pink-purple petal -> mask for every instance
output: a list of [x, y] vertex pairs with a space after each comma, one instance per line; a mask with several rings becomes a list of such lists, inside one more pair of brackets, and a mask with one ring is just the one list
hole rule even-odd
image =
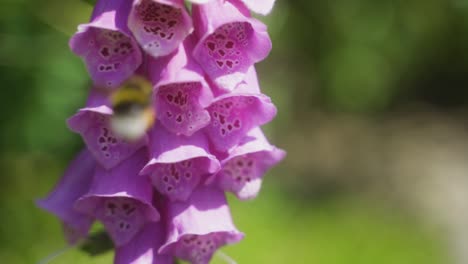
[[237, 93], [226, 94], [215, 99], [213, 103], [207, 108], [211, 116], [211, 124], [204, 128], [214, 146], [219, 151], [225, 151], [238, 144], [247, 132], [253, 128], [264, 124], [272, 120], [276, 113], [276, 108], [269, 98], [262, 94]]
[[116, 251], [114, 259], [114, 264], [173, 264], [173, 257], [169, 255], [162, 255], [157, 252], [164, 242], [165, 236], [165, 232], [163, 224], [160, 222], [146, 224], [130, 242], [120, 247], [116, 248]]
[[153, 192], [149, 179], [138, 175], [139, 170], [144, 166], [148, 159], [147, 149], [141, 149], [132, 156], [115, 167], [109, 170], [97, 166], [91, 187], [88, 193], [78, 200], [75, 204], [76, 210], [92, 216], [101, 221], [116, 245], [120, 246], [131, 240], [146, 223], [159, 220], [159, 213], [152, 205]]
[[237, 1], [213, 1], [206, 4], [200, 5], [194, 5], [192, 10], [194, 22], [195, 32], [199, 40], [193, 52], [195, 58], [203, 68], [216, 85], [227, 90], [233, 90], [244, 78], [247, 71], [253, 64], [266, 58], [271, 50], [272, 45], [265, 25], [259, 21], [251, 17], [248, 11], [243, 4]]
[[158, 57], [167, 55], [174, 51], [179, 45], [193, 29], [190, 17], [185, 8], [183, 0], [164, 1], [158, 0], [136, 0], [133, 5], [129, 18], [128, 25], [136, 39], [145, 51], [150, 55], [154, 57]]
[[[254, 12], [262, 15], [266, 15], [270, 13], [274, 5], [275, 1], [276, 0], [241, 0], [250, 10]], [[218, 1], [216, 0], [188, 0], [191, 2], [195, 4], [205, 4], [212, 1]], [[233, 2], [239, 0], [230, 0]]]
[[216, 0], [187, 0], [190, 2], [194, 4], [205, 4], [212, 1], [218, 1]]
[[38, 206], [54, 214], [62, 221], [65, 235], [70, 244], [74, 244], [87, 235], [94, 218], [79, 212], [74, 209], [74, 205], [75, 201], [89, 190], [94, 171], [96, 164], [91, 154], [86, 150], [82, 150], [71, 163], [64, 174], [62, 178], [49, 195], [45, 198], [37, 201]]
[[196, 190], [187, 202], [172, 202], [166, 204], [166, 208], [168, 224], [168, 237], [165, 244], [160, 249], [160, 253], [171, 254], [195, 264], [207, 264], [216, 250], [225, 245], [239, 242], [245, 236], [239, 232], [232, 222], [229, 208], [224, 193], [218, 189], [207, 187], [201, 187]]
[[270, 13], [274, 5], [275, 1], [276, 0], [242, 0], [242, 1], [248, 8], [254, 12], [262, 15], [266, 15]]
[[127, 24], [127, 20], [131, 5], [131, 1], [125, 0], [116, 0], [112, 1], [104, 0], [100, 0], [97, 4], [90, 23], [80, 25], [77, 32], [71, 38], [69, 44], [72, 51], [83, 59], [95, 85], [112, 89], [116, 87], [132, 75], [142, 62], [142, 55], [140, 49], [128, 30]]
[[234, 91], [236, 93], [261, 93], [260, 87], [255, 67], [251, 66], [248, 70], [244, 79], [242, 82], [238, 84]]
[[234, 193], [239, 199], [244, 200], [255, 198], [260, 190], [263, 176], [269, 169], [281, 161], [285, 157], [286, 153], [282, 150], [270, 144], [269, 143], [259, 128], [255, 128], [247, 134], [245, 142], [234, 148], [229, 151], [229, 156], [222, 161], [222, 170], [215, 176], [218, 186], [222, 189]]
[[149, 67], [154, 85], [155, 107], [158, 114], [158, 118], [165, 127], [173, 133], [189, 136], [204, 127], [209, 123], [210, 117], [208, 113], [204, 108], [212, 101], [213, 97], [211, 90], [204, 79], [202, 70], [192, 58], [191, 53], [193, 46], [193, 38], [189, 37], [179, 47], [176, 52], [168, 56], [156, 59], [150, 61]]
[[216, 157], [208, 152], [208, 142], [204, 134], [200, 133], [196, 133], [190, 137], [182, 136], [178, 136], [168, 131], [157, 122], [149, 135], [151, 159], [147, 165], [142, 169], [141, 174], [145, 175], [149, 174], [153, 184], [160, 193], [166, 196], [172, 201], [184, 201], [188, 199], [194, 189], [203, 181], [208, 177], [218, 172], [220, 168], [220, 164]]
[[111, 130], [110, 121], [113, 112], [110, 107], [110, 103], [106, 94], [96, 89], [91, 91], [86, 107], [79, 110], [75, 115], [68, 119], [68, 125], [71, 130], [81, 135], [88, 148], [95, 158], [104, 168], [109, 169], [115, 166], [133, 154], [145, 144], [145, 138], [134, 142], [129, 142], [116, 136]]

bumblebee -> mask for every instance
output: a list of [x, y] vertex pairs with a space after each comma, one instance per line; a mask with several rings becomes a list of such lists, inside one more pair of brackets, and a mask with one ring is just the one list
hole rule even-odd
[[156, 117], [156, 114], [152, 106], [152, 102], [151, 98], [152, 94], [152, 86], [150, 82], [142, 76], [134, 75], [121, 85], [110, 97], [110, 99], [114, 114], [111, 118], [110, 123], [112, 131], [118, 136], [129, 141], [135, 141], [143, 137], [148, 129], [152, 126]]

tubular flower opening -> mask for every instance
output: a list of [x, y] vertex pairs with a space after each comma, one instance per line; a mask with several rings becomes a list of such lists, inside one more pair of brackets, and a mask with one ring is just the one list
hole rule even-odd
[[89, 23], [80, 25], [77, 32], [70, 40], [71, 50], [82, 58], [93, 82], [86, 105], [68, 120], [69, 129], [81, 135], [86, 147], [70, 165], [60, 182], [46, 198], [38, 201], [38, 206], [58, 216], [63, 224], [70, 244], [86, 237], [92, 221], [99, 220], [114, 244], [116, 252], [114, 264], [157, 264], [172, 263], [175, 257], [197, 264], [207, 264], [220, 247], [241, 241], [244, 235], [233, 224], [224, 192], [232, 193], [241, 200], [252, 199], [258, 195], [265, 173], [285, 157], [285, 152], [269, 143], [260, 127], [273, 119], [277, 110], [269, 97], [261, 93], [254, 64], [265, 59], [271, 50], [271, 42], [265, 25], [251, 16], [250, 11], [266, 15], [271, 9], [275, 0], [192, 0], [190, 9], [180, 0], [98, 0]]
[[128, 21], [128, 25], [144, 51], [148, 54], [154, 57], [161, 57], [169, 54], [177, 48], [180, 42], [182, 42], [193, 29], [190, 17], [185, 8], [183, 0], [176, 0], [172, 1], [162, 0], [135, 0]]
[[154, 100], [156, 112], [160, 113], [159, 120], [167, 129], [176, 134], [181, 134], [189, 136], [206, 126], [210, 120], [209, 114], [205, 109], [208, 104], [213, 100], [213, 95], [211, 90], [205, 80], [203, 71], [191, 56], [193, 49], [194, 41], [194, 37], [188, 37], [178, 48], [173, 54], [162, 58], [150, 60], [149, 65], [149, 71], [152, 77], [154, 84]]
[[206, 73], [218, 87], [231, 91], [243, 80], [248, 69], [254, 64], [266, 58], [271, 49], [272, 45], [264, 24], [257, 20], [251, 17], [248, 11], [243, 4], [237, 1], [225, 0], [227, 1], [212, 1], [203, 5], [195, 5], [193, 8], [193, 13], [195, 33], [199, 39], [193, 54], [195, 58], [204, 69]]
[[132, 36], [129, 30], [126, 22], [130, 11], [131, 1], [123, 0], [116, 0], [112, 1], [104, 0], [98, 0], [90, 22], [79, 26], [78, 31], [70, 40], [70, 46], [72, 51], [83, 59], [95, 85], [111, 89], [116, 87], [133, 74], [142, 62], [142, 54], [138, 45]]
[[171, 254], [195, 264], [199, 264], [208, 263], [215, 251], [222, 246], [240, 241], [244, 235], [236, 229], [232, 222], [227, 202], [224, 194], [220, 189], [209, 187], [200, 187], [192, 194], [190, 199], [186, 202], [170, 202], [166, 204], [167, 217], [168, 221], [168, 237], [166, 243], [160, 248], [160, 252], [164, 254]]

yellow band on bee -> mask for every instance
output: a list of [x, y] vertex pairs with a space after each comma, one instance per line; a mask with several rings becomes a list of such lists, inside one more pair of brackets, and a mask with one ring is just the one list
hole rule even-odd
[[152, 89], [151, 83], [145, 78], [137, 75], [135, 75], [123, 84], [120, 89], [113, 93], [111, 97], [111, 102], [114, 106], [120, 103], [125, 102], [134, 102], [140, 104], [147, 104], [150, 102]]
[[111, 98], [112, 105], [116, 105], [123, 102], [134, 102], [140, 104], [145, 104], [149, 103], [149, 97], [145, 95], [140, 92], [135, 90], [131, 90], [121, 89], [113, 94]]

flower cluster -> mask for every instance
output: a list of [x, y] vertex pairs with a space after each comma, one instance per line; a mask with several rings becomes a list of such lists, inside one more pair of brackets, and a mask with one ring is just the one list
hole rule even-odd
[[[284, 158], [285, 152], [268, 143], [260, 127], [274, 118], [277, 110], [270, 99], [260, 91], [254, 64], [264, 59], [271, 50], [271, 42], [264, 24], [252, 17], [250, 11], [266, 15], [271, 9], [275, 0], [191, 0], [190, 12], [182, 0], [99, 0], [94, 9], [90, 22], [79, 26], [78, 31], [70, 40], [71, 50], [83, 59], [93, 81], [93, 85], [86, 105], [68, 120], [69, 128], [83, 137], [86, 148], [77, 155], [54, 190], [46, 198], [39, 201], [39, 206], [58, 216], [63, 223], [67, 240], [72, 244], [86, 237], [94, 219], [101, 222], [115, 245], [115, 263], [128, 264], [172, 263], [174, 257], [197, 263], [208, 263], [219, 247], [242, 240], [243, 235], [233, 224], [224, 192], [230, 192], [242, 200], [255, 198], [261, 188], [262, 178], [266, 171]], [[110, 124], [115, 110], [110, 102], [110, 95], [136, 73], [150, 80], [153, 88], [151, 102], [157, 119], [144, 137], [131, 141], [117, 135]]]

